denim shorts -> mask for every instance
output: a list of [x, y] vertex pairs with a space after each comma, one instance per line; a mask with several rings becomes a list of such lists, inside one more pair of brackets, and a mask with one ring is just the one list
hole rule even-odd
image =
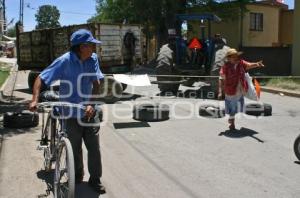
[[244, 104], [244, 97], [242, 96], [239, 98], [235, 98], [231, 99], [230, 97], [230, 99], [225, 97], [225, 110], [226, 114], [230, 114], [228, 115], [233, 116], [236, 114], [240, 112], [243, 112]]

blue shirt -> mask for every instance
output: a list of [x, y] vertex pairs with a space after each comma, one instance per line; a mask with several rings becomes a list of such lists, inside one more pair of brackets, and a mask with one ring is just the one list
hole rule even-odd
[[[99, 80], [105, 78], [100, 70], [99, 65], [97, 54], [93, 53], [91, 57], [86, 60], [82, 62], [74, 52], [68, 52], [58, 58], [41, 73], [40, 77], [47, 86], [49, 86], [55, 81], [60, 80], [60, 84], [59, 91], [60, 101], [74, 103], [78, 104], [83, 103], [87, 103], [90, 99], [92, 93], [92, 89], [93, 81]], [[77, 114], [77, 110], [73, 108], [73, 109], [70, 113], [71, 117], [75, 118], [79, 116], [82, 117], [84, 112]]]

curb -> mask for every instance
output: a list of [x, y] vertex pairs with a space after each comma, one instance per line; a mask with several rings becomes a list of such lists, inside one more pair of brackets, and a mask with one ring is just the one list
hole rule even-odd
[[9, 70], [9, 75], [5, 81], [0, 88], [0, 99], [1, 99], [5, 98], [3, 97], [4, 95], [4, 91], [8, 83], [11, 79], [12, 77], [13, 72], [14, 74], [14, 70], [16, 70], [17, 63], [14, 63], [11, 67], [10, 72]]
[[[14, 63], [11, 67], [10, 72], [9, 70], [9, 75], [5, 81], [0, 88], [0, 99], [1, 99], [5, 98], [3, 97], [4, 93], [3, 93], [6, 86], [11, 79], [11, 78], [13, 71], [15, 68], [17, 64], [18, 63]], [[3, 140], [3, 136], [0, 131], [0, 158], [1, 156], [2, 146]], [[3, 123], [3, 117], [0, 118], [2, 118], [1, 120]]]
[[261, 87], [261, 90], [265, 92], [276, 94], [284, 94], [286, 96], [295, 97], [300, 98], [300, 92], [288, 91], [289, 90], [280, 89], [269, 87]]

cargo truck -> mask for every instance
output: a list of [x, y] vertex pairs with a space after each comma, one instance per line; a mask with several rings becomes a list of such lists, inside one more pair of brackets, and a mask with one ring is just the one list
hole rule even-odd
[[[30, 89], [32, 89], [35, 79], [41, 71], [47, 67], [55, 59], [70, 50], [70, 35], [75, 31], [82, 28], [90, 30], [97, 40], [101, 40], [103, 44], [96, 46], [96, 52], [100, 60], [100, 68], [104, 74], [113, 74], [128, 73], [132, 71], [136, 65], [140, 64], [143, 60], [142, 44], [143, 40], [142, 27], [139, 25], [117, 24], [98, 23], [88, 23], [86, 24], [76, 25], [60, 27], [61, 28], [42, 29], [25, 32], [22, 31], [22, 27], [18, 23], [16, 26], [17, 38], [16, 42], [17, 50], [17, 55], [18, 71], [30, 70], [28, 77], [28, 85]], [[116, 83], [108, 83], [110, 84], [105, 86], [110, 86]], [[126, 89], [126, 85], [123, 84], [123, 89]]]

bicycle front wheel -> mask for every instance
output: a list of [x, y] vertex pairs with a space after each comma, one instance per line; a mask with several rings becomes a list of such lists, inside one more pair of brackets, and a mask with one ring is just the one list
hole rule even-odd
[[296, 139], [294, 143], [294, 150], [295, 154], [299, 161], [300, 159], [300, 134]]
[[70, 141], [66, 138], [62, 138], [62, 139], [57, 150], [55, 169], [54, 182], [54, 197], [56, 198], [60, 198], [64, 197], [69, 198], [74, 198], [75, 192], [75, 177], [74, 160], [72, 148]]

